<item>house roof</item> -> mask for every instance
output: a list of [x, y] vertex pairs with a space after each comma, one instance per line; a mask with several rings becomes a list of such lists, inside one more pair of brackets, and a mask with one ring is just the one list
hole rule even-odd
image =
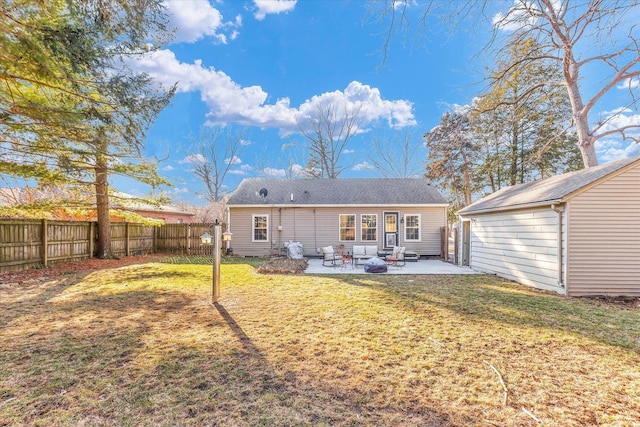
[[[299, 179], [279, 180], [250, 178], [243, 180], [228, 200], [228, 206], [279, 205], [283, 206], [358, 205], [447, 205], [448, 203], [442, 196], [426, 179], [410, 178], [332, 179]], [[266, 196], [262, 197], [260, 193], [262, 189], [266, 189]]]
[[627, 166], [640, 161], [640, 157], [633, 157], [612, 162], [531, 182], [511, 186], [500, 190], [456, 212], [460, 215], [510, 209], [515, 209], [529, 206], [564, 202], [575, 192]]

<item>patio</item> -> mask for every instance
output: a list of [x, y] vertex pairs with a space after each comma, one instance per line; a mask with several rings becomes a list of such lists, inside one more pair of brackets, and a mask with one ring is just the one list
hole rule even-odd
[[[406, 262], [406, 265], [397, 267], [389, 264], [387, 273], [375, 273], [378, 274], [430, 275], [435, 275], [439, 274], [448, 275], [480, 274], [467, 267], [460, 267], [450, 263], [441, 260], [427, 259], [423, 259], [413, 262]], [[342, 265], [338, 263], [336, 266], [323, 266], [321, 258], [312, 258], [308, 260], [308, 267], [305, 271], [306, 274], [374, 274], [372, 273], [365, 273], [363, 263], [357, 266], [349, 264]]]

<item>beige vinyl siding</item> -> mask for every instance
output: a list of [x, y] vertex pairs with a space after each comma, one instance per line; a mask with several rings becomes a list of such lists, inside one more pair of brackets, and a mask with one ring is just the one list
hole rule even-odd
[[558, 285], [558, 241], [557, 237], [558, 227], [557, 213], [548, 207], [527, 210], [479, 215], [472, 218], [471, 225], [471, 267], [476, 270], [495, 274], [520, 283], [557, 292], [564, 293], [564, 289]]
[[407, 214], [413, 213], [421, 215], [421, 242], [404, 242], [404, 228], [402, 227], [400, 239], [403, 246], [406, 246], [408, 251], [415, 251], [423, 255], [427, 255], [436, 256], [440, 255], [440, 228], [447, 226], [447, 215], [446, 208], [427, 208], [422, 210], [414, 209], [407, 209], [401, 212]]
[[600, 294], [640, 296], [640, 164], [604, 181], [571, 198], [569, 202], [568, 268], [567, 272], [568, 294], [572, 296]]
[[[274, 236], [274, 228], [273, 230], [274, 219], [272, 209], [259, 207], [261, 208], [237, 208], [230, 211], [229, 231], [233, 233], [231, 244], [234, 254], [253, 256], [270, 256], [272, 247], [271, 240]], [[269, 235], [270, 241], [264, 242], [252, 242], [252, 219], [253, 215], [268, 215]]]
[[[421, 242], [404, 242], [404, 226], [400, 224], [399, 237], [401, 245], [406, 246], [408, 251], [415, 251], [423, 255], [440, 255], [440, 227], [446, 226], [446, 207], [440, 207], [360, 207], [271, 207], [255, 206], [253, 207], [230, 207], [230, 230], [233, 234], [232, 246], [235, 254], [250, 256], [266, 256], [277, 253], [286, 241], [302, 242], [305, 256], [319, 256], [317, 249], [324, 246], [344, 244], [345, 250], [352, 251], [354, 245], [376, 245], [379, 249], [383, 249], [383, 212], [399, 212], [399, 219], [405, 214], [413, 213], [421, 215]], [[269, 242], [252, 242], [251, 217], [256, 214], [265, 214], [269, 216]], [[352, 242], [339, 242], [339, 218], [340, 214], [356, 214], [356, 240]], [[377, 214], [377, 241], [362, 241], [360, 222], [362, 214]], [[281, 230], [277, 230], [280, 224]]]

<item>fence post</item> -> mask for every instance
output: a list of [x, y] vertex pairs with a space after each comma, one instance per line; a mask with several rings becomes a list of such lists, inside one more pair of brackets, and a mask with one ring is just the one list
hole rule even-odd
[[157, 235], [159, 232], [159, 226], [153, 226], [153, 234], [152, 253], [156, 253], [158, 252], [157, 247]]
[[41, 256], [42, 262], [44, 267], [47, 267], [48, 263], [48, 228], [47, 219], [42, 219], [41, 242], [42, 247], [41, 248]]
[[88, 258], [90, 259], [94, 257], [95, 243], [95, 231], [94, 226], [92, 221], [88, 221], [89, 229], [89, 246], [88, 244], [89, 251]]
[[125, 256], [130, 256], [130, 237], [129, 232], [130, 234], [129, 222], [125, 222]]
[[185, 239], [185, 245], [186, 255], [191, 255], [190, 250], [190, 228], [189, 224], [184, 224], [184, 228], [185, 232], [184, 231]]

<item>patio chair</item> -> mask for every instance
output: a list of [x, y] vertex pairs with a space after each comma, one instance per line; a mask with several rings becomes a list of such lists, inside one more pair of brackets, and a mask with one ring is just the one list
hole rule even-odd
[[406, 247], [402, 247], [394, 246], [391, 255], [387, 256], [386, 258], [387, 262], [391, 262], [393, 265], [398, 266], [402, 265], [402, 266], [406, 265], [405, 255], [406, 249]]
[[337, 253], [331, 245], [326, 247], [321, 247], [321, 251], [323, 255], [323, 261], [322, 266], [336, 266], [336, 261], [340, 261], [342, 257]]

